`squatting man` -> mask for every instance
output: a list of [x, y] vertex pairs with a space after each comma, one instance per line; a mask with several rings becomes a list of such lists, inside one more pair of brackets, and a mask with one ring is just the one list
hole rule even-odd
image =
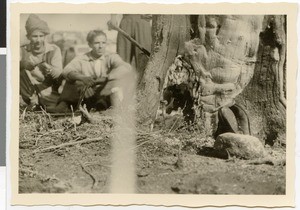
[[[26, 27], [27, 37], [31, 43], [21, 47], [20, 74], [20, 93], [24, 102], [32, 106], [39, 105], [45, 108], [49, 112], [65, 112], [70, 110], [70, 106], [76, 107], [83, 99], [88, 109], [93, 108], [100, 110], [108, 108], [111, 104], [112, 97], [118, 97], [121, 101], [122, 97], [122, 90], [124, 86], [118, 87], [119, 81], [128, 76], [134, 76], [133, 71], [130, 65], [122, 60], [118, 54], [105, 52], [107, 37], [103, 31], [97, 30], [90, 31], [87, 36], [87, 41], [91, 50], [84, 54], [76, 57], [62, 70], [62, 59], [60, 49], [55, 45], [50, 44], [46, 42], [45, 38], [49, 33], [49, 28], [46, 22], [42, 20], [36, 15], [30, 15], [26, 23]], [[60, 95], [57, 93], [63, 79], [67, 80]]]
[[26, 22], [25, 29], [26, 27], [27, 37], [30, 43], [20, 47], [20, 94], [24, 102], [34, 107], [36, 105], [40, 105], [46, 107], [56, 103], [59, 97], [58, 90], [61, 81], [62, 65], [62, 58], [60, 48], [53, 44], [50, 44], [45, 41], [46, 35], [50, 34], [50, 31], [47, 23], [35, 15], [30, 15]]

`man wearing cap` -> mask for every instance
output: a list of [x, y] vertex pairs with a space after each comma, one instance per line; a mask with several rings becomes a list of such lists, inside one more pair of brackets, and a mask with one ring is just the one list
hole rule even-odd
[[20, 64], [20, 93], [24, 102], [30, 105], [41, 105], [45, 107], [57, 103], [58, 95], [58, 89], [62, 71], [62, 58], [60, 49], [56, 45], [50, 44], [45, 41], [46, 36], [50, 33], [48, 25], [45, 21], [41, 20], [37, 15], [31, 14], [28, 18], [25, 26], [27, 34], [27, 37], [30, 43], [21, 47]]
[[[59, 100], [61, 102], [52, 110], [56, 112], [65, 112], [71, 104], [75, 109], [82, 99], [87, 106], [87, 109], [95, 108], [99, 111], [108, 108], [111, 104], [111, 98], [114, 92], [122, 93], [124, 86], [124, 82], [122, 86], [123, 79], [128, 78], [133, 81], [135, 77], [130, 65], [122, 60], [118, 54], [114, 53], [107, 53], [106, 50], [107, 35], [102, 31], [98, 30], [91, 30], [87, 36], [87, 41], [91, 49], [88, 53], [75, 57], [64, 69], [62, 75], [67, 80]], [[133, 84], [126, 84], [126, 89], [130, 89], [130, 86], [135, 85], [131, 82]]]

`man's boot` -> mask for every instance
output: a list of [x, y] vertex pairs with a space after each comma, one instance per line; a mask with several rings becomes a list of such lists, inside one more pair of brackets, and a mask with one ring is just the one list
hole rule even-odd
[[59, 102], [56, 106], [48, 106], [46, 111], [50, 113], [66, 113], [71, 112], [71, 109], [70, 109], [68, 104], [64, 101]]

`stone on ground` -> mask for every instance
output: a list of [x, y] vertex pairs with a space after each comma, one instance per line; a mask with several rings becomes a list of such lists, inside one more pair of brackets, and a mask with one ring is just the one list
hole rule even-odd
[[223, 154], [227, 153], [229, 157], [233, 157], [234, 156], [238, 158], [245, 159], [250, 159], [261, 158], [265, 156], [266, 154], [265, 150], [263, 145], [259, 139], [253, 136], [240, 134], [232, 133], [224, 133], [220, 135], [219, 135], [216, 140], [214, 144], [214, 148], [219, 152]]

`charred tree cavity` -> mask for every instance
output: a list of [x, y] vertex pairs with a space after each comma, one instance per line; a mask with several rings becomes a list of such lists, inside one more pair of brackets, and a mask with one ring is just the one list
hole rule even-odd
[[[200, 126], [205, 136], [214, 136], [219, 132], [225, 132], [217, 129], [221, 126], [220, 116], [226, 117], [222, 120], [228, 123], [233, 132], [241, 132], [245, 134], [253, 134], [272, 146], [276, 140], [285, 140], [286, 118], [285, 98], [286, 94], [286, 16], [282, 15], [257, 16], [237, 15], [193, 15], [189, 16], [175, 15], [158, 15], [154, 17], [152, 34], [153, 40], [152, 52], [140, 88], [138, 96], [138, 116], [141, 123], [152, 123], [155, 118], [162, 94], [162, 90], [166, 77], [170, 80], [170, 68], [176, 75], [176, 67], [172, 68], [175, 58], [179, 61], [187, 60], [194, 72], [194, 76], [183, 81], [184, 85], [185, 96], [192, 99], [181, 98], [194, 104], [185, 110], [185, 114], [196, 117], [194, 118]], [[175, 88], [180, 88], [181, 83], [171, 82]], [[180, 101], [175, 101], [181, 107], [183, 106]], [[175, 56], [183, 55], [179, 58]]]
[[146, 68], [146, 69], [139, 88], [138, 99], [138, 113], [139, 121], [146, 124], [152, 123], [158, 109], [162, 92], [162, 89], [168, 68], [172, 63], [177, 55], [183, 53], [184, 46], [184, 42], [190, 39], [189, 32], [190, 27], [189, 16], [175, 15], [154, 15], [153, 19], [152, 34], [153, 39], [151, 56]]

